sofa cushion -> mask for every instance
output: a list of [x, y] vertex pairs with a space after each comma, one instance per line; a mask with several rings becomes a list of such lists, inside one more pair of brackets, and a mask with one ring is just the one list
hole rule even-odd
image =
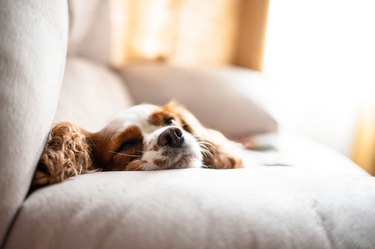
[[0, 136], [1, 140], [0, 147], [0, 248], [6, 232], [24, 199], [27, 194], [36, 165], [43, 148], [56, 108], [59, 91], [63, 75], [66, 55], [67, 33], [68, 26], [67, 5], [65, 1], [55, 0], [27, 1], [13, 0], [1, 0], [0, 5]]
[[[298, 168], [302, 170], [314, 170], [329, 173], [331, 174], [342, 173], [353, 175], [369, 175], [364, 170], [348, 158], [340, 153], [325, 145], [316, 142], [293, 132], [281, 128], [277, 135], [272, 135], [273, 137], [271, 143], [273, 147], [263, 147], [263, 149], [255, 150], [240, 150], [239, 154], [247, 167], [251, 167], [278, 166]], [[271, 134], [265, 136], [271, 136]]]
[[129, 65], [124, 69], [123, 74], [129, 88], [134, 98], [137, 103], [146, 102], [157, 104], [164, 104], [170, 100], [175, 99], [187, 106], [204, 124], [211, 128], [217, 129], [232, 138], [237, 138], [267, 132], [275, 132], [277, 128], [277, 123], [271, 113], [271, 107], [269, 99], [272, 94], [267, 90], [266, 83], [260, 74], [250, 70], [233, 67], [186, 67], [161, 64], [140, 64], [138, 65]]
[[190, 169], [141, 172], [113, 172], [97, 173], [75, 177], [65, 182], [41, 189], [35, 192], [25, 201], [12, 230], [6, 248], [164, 248], [211, 248], [215, 249], [226, 248], [342, 248], [375, 248], [375, 183], [373, 178], [365, 175], [335, 174], [313, 170], [302, 170], [291, 167], [270, 167], [228, 170]]
[[102, 128], [116, 115], [120, 112], [125, 110], [134, 103], [122, 78], [104, 64], [100, 63], [80, 57], [69, 57], [67, 60], [65, 73], [57, 110], [55, 121], [71, 121], [88, 130], [92, 131], [96, 131]]

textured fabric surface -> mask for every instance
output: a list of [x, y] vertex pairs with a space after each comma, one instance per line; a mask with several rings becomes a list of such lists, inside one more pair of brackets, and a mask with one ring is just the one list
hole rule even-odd
[[273, 134], [271, 139], [266, 137], [272, 134], [264, 134], [257, 135], [255, 139], [258, 140], [268, 139], [267, 143], [260, 142], [266, 146], [260, 145], [259, 150], [241, 150], [241, 156], [244, 160], [245, 164], [249, 167], [281, 166], [297, 168], [303, 170], [312, 170], [329, 173], [330, 174], [342, 173], [352, 175], [368, 175], [365, 171], [345, 156], [324, 145], [307, 139], [297, 134], [285, 129], [281, 128], [277, 134]]
[[71, 57], [67, 60], [64, 78], [55, 119], [55, 121], [71, 121], [88, 130], [92, 131], [96, 131], [104, 127], [114, 116], [128, 108], [133, 102], [121, 77], [108, 68], [94, 61], [78, 57]]
[[137, 103], [144, 102], [148, 102], [156, 104], [164, 104], [173, 98], [186, 105], [206, 126], [219, 130], [228, 136], [234, 138], [251, 135], [263, 132], [274, 132], [277, 128], [277, 123], [270, 113], [270, 107], [266, 97], [271, 95], [269, 92], [264, 92], [264, 82], [259, 74], [248, 70], [231, 67], [214, 68], [188, 67], [181, 67], [158, 64], [148, 64], [144, 65], [130, 65], [124, 69], [123, 75], [134, 98]]
[[3, 0], [0, 3], [0, 136], [1, 140], [0, 147], [0, 227], [0, 243], [1, 245], [5, 235], [28, 191], [36, 164], [38, 160], [51, 124], [56, 107], [60, 85], [62, 80], [66, 54], [67, 35], [68, 23], [66, 2], [58, 0], [35, 1]]
[[110, 172], [79, 176], [60, 184], [45, 188], [35, 192], [25, 201], [5, 248], [177, 248], [181, 249], [200, 248], [262, 248], [266, 249], [293, 248], [366, 248], [371, 249], [375, 247], [375, 183], [372, 177], [365, 175], [359, 176], [341, 173], [334, 174], [311, 170], [302, 170], [290, 167], [269, 167], [231, 170], [188, 169], [145, 172]]
[[68, 0], [69, 8], [69, 32], [68, 53], [72, 55], [79, 55], [102, 62], [109, 62], [110, 56], [110, 44], [111, 36], [109, 10], [109, 0], [95, 0], [87, 1], [75, 0]]

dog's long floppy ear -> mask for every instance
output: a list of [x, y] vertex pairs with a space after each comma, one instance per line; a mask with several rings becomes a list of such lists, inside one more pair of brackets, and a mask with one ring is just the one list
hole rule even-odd
[[227, 140], [222, 142], [224, 143], [219, 143], [208, 140], [204, 140], [199, 143], [203, 144], [200, 146], [208, 150], [209, 153], [203, 153], [203, 163], [206, 167], [216, 169], [224, 169], [243, 168], [243, 163], [240, 157], [236, 155], [236, 151], [239, 149], [237, 144], [232, 143], [234, 142]]
[[221, 133], [215, 130], [204, 127], [196, 117], [182, 105], [177, 102], [173, 100], [162, 107], [167, 111], [172, 112], [180, 119], [181, 124], [184, 130], [194, 135], [200, 144], [202, 149], [203, 159], [203, 163], [206, 167], [211, 168], [220, 169], [243, 168], [242, 160], [236, 155], [236, 151], [240, 148], [240, 145], [228, 139]]
[[49, 134], [45, 147], [38, 163], [32, 184], [34, 188], [55, 183], [60, 182], [70, 177], [85, 173], [94, 171], [94, 169], [90, 152], [91, 148], [88, 137], [90, 134], [76, 125], [68, 122], [61, 122], [53, 125]]

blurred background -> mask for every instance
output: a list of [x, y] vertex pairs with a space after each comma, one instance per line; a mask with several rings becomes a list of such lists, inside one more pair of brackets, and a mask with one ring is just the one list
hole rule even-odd
[[295, 1], [291, 0], [275, 1], [269, 2], [264, 62], [262, 68], [272, 79], [272, 89], [277, 89], [278, 96], [282, 98], [279, 102], [279, 111], [280, 117], [287, 125], [311, 138], [327, 145], [350, 157], [374, 175], [375, 157], [375, 48], [375, 2], [364, 0], [353, 1], [349, 0], [335, 0]]
[[177, 64], [190, 65], [220, 66], [230, 64], [262, 72], [274, 103], [274, 110], [281, 125], [294, 130], [314, 140], [327, 145], [354, 160], [369, 172], [375, 175], [375, 7], [375, 2], [371, 0], [318, 0], [312, 1], [290, 0], [142, 0], [111, 0], [112, 26], [115, 32], [111, 32], [111, 60], [113, 65], [120, 68], [129, 63], [155, 61]]

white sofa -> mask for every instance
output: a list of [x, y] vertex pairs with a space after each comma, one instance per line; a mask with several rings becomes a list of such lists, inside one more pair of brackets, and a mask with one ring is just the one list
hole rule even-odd
[[245, 69], [233, 68], [189, 68], [158, 64], [146, 65], [130, 65], [120, 72], [111, 69], [106, 62], [108, 58], [106, 27], [106, 1], [93, 1], [89, 8], [82, 8], [74, 1], [47, 0], [41, 1], [2, 0], [0, 4], [0, 133], [1, 137], [0, 154], [0, 248], [256, 248], [375, 248], [375, 180], [349, 160], [324, 147], [281, 132], [277, 151], [243, 151], [247, 168], [234, 170], [187, 169], [144, 172], [101, 172], [74, 177], [62, 183], [29, 192], [32, 177], [50, 127], [54, 120], [69, 119], [90, 130], [99, 129], [115, 114], [135, 103], [146, 101], [159, 104], [173, 97], [185, 104], [206, 124], [222, 131], [230, 137], [242, 137], [267, 132], [276, 132], [277, 125], [262, 103], [263, 97], [258, 90], [260, 75]]

